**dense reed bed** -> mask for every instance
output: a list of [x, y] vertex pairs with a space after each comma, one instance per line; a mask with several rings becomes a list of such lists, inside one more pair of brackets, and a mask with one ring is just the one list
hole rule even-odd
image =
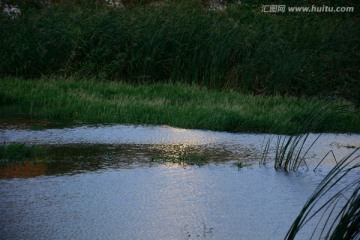
[[[196, 85], [192, 86], [177, 84], [168, 84], [160, 83], [136, 86], [117, 82], [103, 82], [96, 80], [66, 79], [58, 78], [42, 79], [30, 81], [11, 77], [2, 79], [0, 86], [0, 117], [7, 117], [7, 105], [12, 109], [8, 114], [20, 113], [24, 116], [41, 119], [45, 118], [67, 122], [88, 123], [116, 123], [169, 125], [177, 127], [237, 132], [269, 132], [274, 133], [297, 134], [301, 125], [309, 118], [309, 114], [322, 105], [327, 104], [328, 100], [274, 96], [262, 96], [246, 95], [232, 91], [225, 92], [205, 89]], [[308, 126], [307, 131], [314, 132], [360, 132], [360, 116], [349, 102], [341, 101], [334, 101], [322, 113], [322, 117], [316, 125]]]
[[[318, 14], [269, 14], [261, 12], [261, 1], [244, 1], [240, 4], [229, 1], [226, 11], [209, 11], [203, 1], [169, 1], [158, 4], [144, 4], [151, 1], [125, 1], [125, 8], [116, 8], [89, 1], [63, 1], [44, 6], [19, 2], [22, 12], [21, 16], [15, 19], [0, 17], [0, 75], [28, 78], [36, 78], [45, 75], [88, 77], [135, 83], [171, 82], [193, 84], [220, 90], [231, 89], [245, 93], [264, 94], [299, 95], [334, 97], [343, 97], [359, 104], [360, 83], [358, 79], [360, 60], [360, 34], [358, 13]], [[308, 1], [293, 2], [297, 5], [312, 4]], [[355, 5], [350, 1], [345, 1], [346, 5]]]

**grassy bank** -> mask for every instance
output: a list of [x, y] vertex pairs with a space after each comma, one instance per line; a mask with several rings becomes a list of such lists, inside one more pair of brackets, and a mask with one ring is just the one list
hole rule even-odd
[[[116, 82], [103, 82], [95, 80], [83, 80], [55, 78], [28, 81], [15, 78], [2, 78], [0, 86], [1, 108], [13, 104], [21, 105], [32, 118], [45, 118], [57, 120], [86, 123], [116, 123], [169, 125], [178, 127], [238, 132], [257, 132], [290, 133], [296, 131], [301, 124], [308, 119], [309, 115], [325, 104], [326, 100], [309, 99], [289, 97], [285, 98], [278, 96], [262, 96], [246, 95], [231, 91], [226, 92], [222, 91], [208, 90], [195, 85], [165, 84], [161, 83], [137, 86]], [[350, 103], [337, 101], [331, 104], [323, 111], [321, 121], [307, 130], [317, 132], [360, 132], [360, 115]]]
[[[128, 0], [126, 8], [113, 8], [87, 1], [63, 1], [43, 7], [39, 5], [26, 7], [24, 1], [19, 1], [22, 12], [22, 16], [11, 20], [5, 17], [0, 17], [0, 73], [1, 77], [12, 76], [27, 78], [36, 78], [47, 75], [87, 77], [112, 80], [125, 80], [130, 83], [170, 82], [194, 84], [220, 90], [231, 89], [245, 93], [262, 94], [276, 94], [298, 96], [340, 96], [360, 104], [360, 82], [358, 78], [360, 62], [359, 54], [360, 48], [360, 22], [357, 4], [354, 13], [303, 13], [267, 14], [261, 12], [261, 5], [266, 2], [245, 0], [240, 5], [230, 0], [226, 11], [208, 11], [202, 1], [169, 1], [153, 6], [147, 1]], [[320, 1], [330, 6], [354, 5], [353, 1]], [[290, 1], [293, 5], [311, 6], [314, 1]]]

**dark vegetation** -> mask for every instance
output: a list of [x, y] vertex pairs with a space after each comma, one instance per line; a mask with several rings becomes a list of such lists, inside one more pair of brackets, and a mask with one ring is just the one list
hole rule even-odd
[[350, 154], [339, 161], [336, 165], [327, 175], [313, 193], [293, 223], [286, 236], [285, 239], [296, 239], [303, 228], [312, 224], [313, 233], [310, 239], [359, 239], [360, 235], [360, 184], [359, 171], [360, 165], [359, 161], [358, 148]]
[[360, 87], [359, 75], [360, 59], [360, 27], [357, 1], [286, 1], [287, 6], [306, 6], [327, 4], [331, 6], [355, 6], [355, 13], [299, 13], [269, 14], [261, 12], [261, 4], [272, 3], [272, 1], [244, 1], [240, 4], [230, 0], [226, 11], [208, 11], [205, 1], [169, 1], [157, 2], [156, 6], [148, 0], [125, 0], [123, 8], [109, 7], [99, 1], [55, 1], [51, 4], [44, 5], [36, 1], [17, 1], [22, 11], [21, 16], [13, 20], [3, 16], [0, 21], [0, 75], [27, 78], [36, 78], [46, 75], [89, 77], [104, 80], [124, 81], [133, 84], [160, 82], [172, 82], [194, 84], [218, 90], [231, 89], [245, 93], [260, 94], [274, 94], [300, 96], [318, 96], [328, 98], [343, 97], [359, 105]]

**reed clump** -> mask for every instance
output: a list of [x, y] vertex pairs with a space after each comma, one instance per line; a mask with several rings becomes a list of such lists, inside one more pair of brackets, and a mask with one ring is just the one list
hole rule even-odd
[[[283, 135], [271, 136], [266, 140], [262, 150], [263, 154], [259, 162], [260, 165], [264, 165], [267, 163], [272, 144], [274, 138], [276, 138], [275, 149], [274, 164], [275, 170], [283, 170], [288, 172], [293, 171], [297, 171], [302, 165], [307, 167], [306, 158], [307, 154], [316, 142], [322, 136], [319, 134], [311, 140], [309, 137], [312, 131], [322, 124], [326, 117], [326, 112], [333, 107], [334, 102], [330, 101], [331, 102], [324, 102], [313, 105], [311, 109], [308, 110], [307, 115], [301, 123], [294, 126], [290, 132], [290, 135]], [[335, 111], [337, 111], [339, 115], [344, 109], [337, 107]]]

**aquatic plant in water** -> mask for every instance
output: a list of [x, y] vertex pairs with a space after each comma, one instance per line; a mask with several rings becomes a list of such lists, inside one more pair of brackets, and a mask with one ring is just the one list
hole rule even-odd
[[[313, 141], [309, 143], [308, 140], [310, 135], [310, 131], [314, 129], [321, 124], [324, 118], [324, 114], [331, 106], [334, 102], [329, 102], [327, 103], [321, 103], [313, 107], [309, 112], [307, 116], [301, 124], [297, 126], [293, 126], [293, 129], [295, 129], [294, 134], [288, 136], [282, 135], [278, 135], [276, 138], [275, 153], [274, 162], [274, 166], [276, 170], [292, 171], [297, 171], [301, 165], [307, 165], [305, 159], [306, 156], [310, 150], [316, 142], [320, 138], [321, 134], [318, 134]], [[262, 151], [263, 152], [262, 157], [259, 162], [260, 165], [266, 165], [270, 149], [270, 147], [274, 136], [270, 136], [266, 142]]]
[[290, 228], [285, 238], [287, 240], [294, 239], [299, 233], [304, 226], [315, 221], [314, 228], [310, 239], [360, 239], [360, 180], [359, 176], [360, 164], [359, 160], [360, 156], [357, 152], [360, 148], [356, 148], [352, 153], [340, 160], [330, 172], [326, 176], [308, 200]]
[[237, 167], [239, 169], [243, 168], [244, 166], [242, 162], [239, 161], [233, 164], [233, 165]]
[[320, 137], [321, 135], [320, 133], [310, 145], [309, 147], [305, 147], [306, 142], [309, 136], [309, 132], [305, 134], [301, 134], [287, 137], [283, 136], [278, 136], [276, 146], [275, 165], [275, 169], [279, 170], [292, 171], [296, 171], [302, 164], [306, 165], [305, 157], [311, 148]]

